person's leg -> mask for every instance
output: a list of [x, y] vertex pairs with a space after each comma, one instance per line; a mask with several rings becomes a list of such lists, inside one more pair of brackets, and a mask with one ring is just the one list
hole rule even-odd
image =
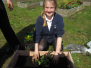
[[[9, 20], [7, 15], [6, 10], [4, 10], [0, 9], [0, 26], [1, 30], [4, 35], [4, 36], [9, 44], [14, 50], [16, 45], [20, 45], [20, 43], [15, 34], [13, 30], [10, 25]], [[4, 9], [5, 9], [5, 8], [4, 7]]]
[[[57, 39], [54, 39], [52, 42], [53, 48], [55, 52], [56, 50]], [[63, 49], [63, 45], [61, 43], [60, 47], [61, 45], [61, 50], [60, 51], [64, 50]]]
[[43, 39], [41, 39], [38, 47], [39, 47], [39, 51], [46, 51], [48, 48], [48, 44], [47, 40]]

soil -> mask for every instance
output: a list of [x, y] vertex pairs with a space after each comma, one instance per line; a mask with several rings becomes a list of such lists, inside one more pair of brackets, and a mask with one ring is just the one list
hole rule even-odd
[[[42, 63], [41, 65], [38, 65], [38, 62], [35, 62], [33, 65], [32, 60], [32, 56], [20, 56], [19, 54], [18, 59], [14, 67], [24, 68], [37, 67], [39, 68], [42, 67]], [[45, 57], [49, 59], [50, 63], [47, 63], [47, 67], [56, 67], [60, 68], [58, 67], [63, 68], [70, 68], [70, 61], [66, 58], [68, 57], [60, 57], [59, 59], [59, 63], [56, 65], [52, 63], [51, 64], [52, 59], [48, 57]], [[40, 58], [42, 57], [41, 55]]]

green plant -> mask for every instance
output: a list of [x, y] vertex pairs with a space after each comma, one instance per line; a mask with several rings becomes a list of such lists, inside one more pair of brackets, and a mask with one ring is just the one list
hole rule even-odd
[[67, 9], [71, 9], [71, 7], [68, 3], [66, 6]]
[[[41, 60], [37, 59], [36, 60], [40, 66], [41, 65], [43, 66], [41, 67], [46, 67], [48, 62], [49, 63], [50, 63], [49, 59], [47, 57], [46, 58], [44, 54], [40, 59]], [[52, 55], [49, 53], [48, 57], [51, 58], [52, 58]]]
[[27, 4], [32, 3], [30, 2], [32, 1], [28, 1], [28, 2], [25, 3]]
[[82, 4], [84, 2], [79, 1], [81, 0], [76, 0], [69, 2], [68, 0], [64, 1], [64, 0], [60, 2], [59, 0], [58, 1], [57, 3], [58, 7], [58, 8], [65, 9], [69, 9], [75, 7], [76, 7]]
[[33, 47], [33, 42], [34, 44], [33, 37], [33, 33], [35, 32], [27, 32], [25, 37], [23, 38], [25, 38], [24, 41], [25, 49], [28, 50], [32, 49]]

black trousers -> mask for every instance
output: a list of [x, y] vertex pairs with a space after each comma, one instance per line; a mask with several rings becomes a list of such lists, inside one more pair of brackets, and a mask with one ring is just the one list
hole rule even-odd
[[[0, 28], [2, 32], [4, 35], [4, 36], [6, 39], [9, 45], [13, 48], [16, 46], [14, 45], [19, 45], [20, 43], [15, 34], [12, 28], [11, 28], [9, 20], [7, 14], [5, 7], [2, 7], [0, 9]], [[3, 6], [4, 6], [3, 2], [1, 0], [0, 2], [2, 5]], [[7, 7], [8, 7], [8, 6], [7, 5]]]
[[[53, 48], [55, 52], [56, 50], [57, 39], [55, 39], [50, 43], [46, 42], [48, 41], [44, 39], [41, 39], [39, 43], [39, 51], [47, 51], [49, 47], [49, 45], [53, 45]], [[60, 47], [61, 45], [61, 50], [60, 51], [64, 50], [63, 49], [63, 45], [61, 43]]]

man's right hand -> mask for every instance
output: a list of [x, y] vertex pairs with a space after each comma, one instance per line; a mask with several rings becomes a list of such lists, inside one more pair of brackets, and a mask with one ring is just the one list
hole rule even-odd
[[33, 64], [35, 61], [36, 63], [36, 59], [39, 59], [40, 55], [40, 53], [38, 52], [34, 52], [32, 59]]
[[7, 0], [8, 7], [9, 11], [12, 11], [13, 9], [13, 5], [11, 1], [12, 0]]

